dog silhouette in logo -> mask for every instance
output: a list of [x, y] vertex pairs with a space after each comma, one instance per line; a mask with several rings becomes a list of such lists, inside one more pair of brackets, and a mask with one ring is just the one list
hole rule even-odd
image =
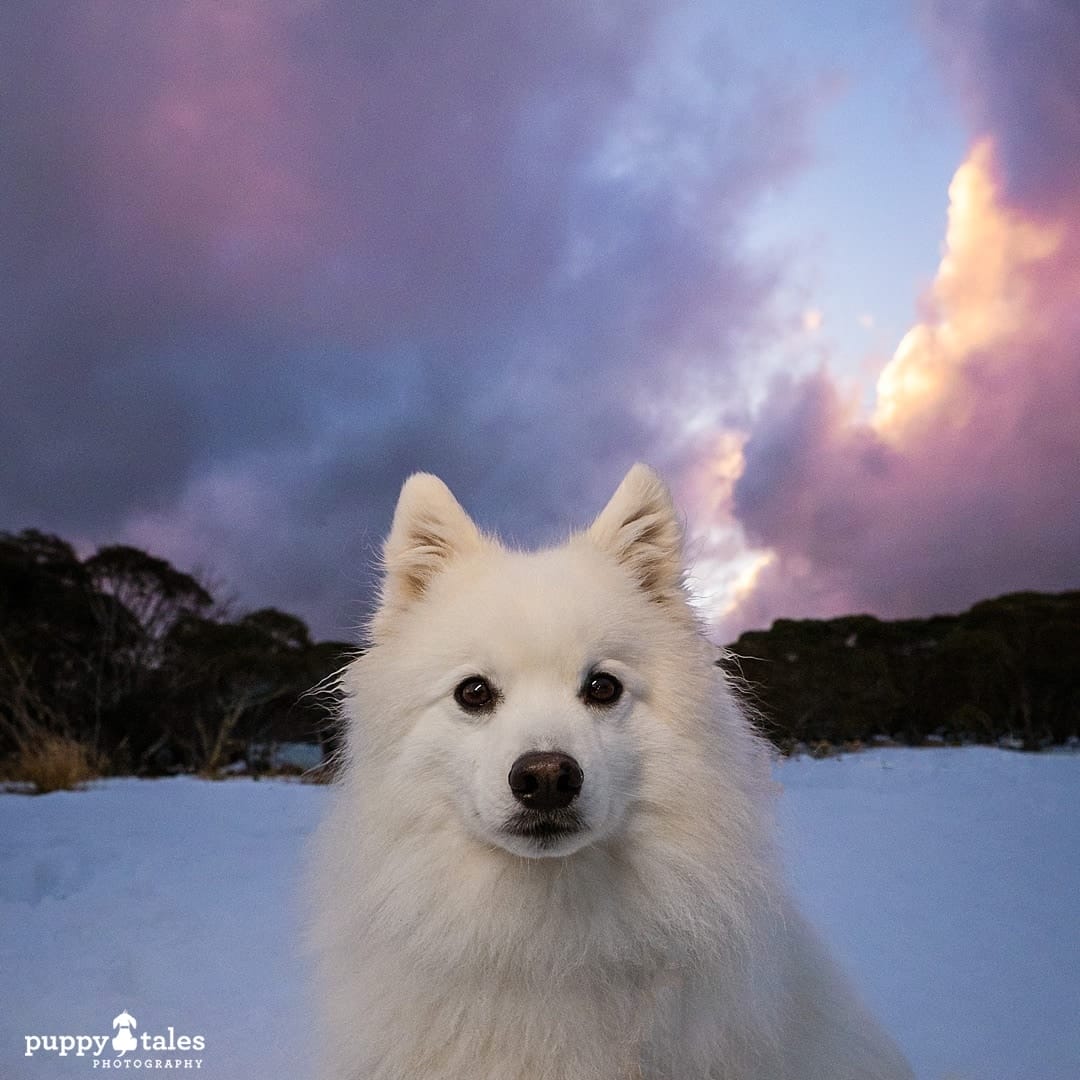
[[138, 1043], [130, 1031], [138, 1026], [136, 1020], [125, 1010], [112, 1021], [112, 1026], [117, 1029], [117, 1033], [112, 1040], [112, 1047], [122, 1057], [127, 1051], [137, 1049]]

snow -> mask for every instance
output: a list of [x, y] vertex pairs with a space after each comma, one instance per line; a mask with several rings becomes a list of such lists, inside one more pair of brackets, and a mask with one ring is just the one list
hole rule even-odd
[[1072, 1080], [1080, 1079], [1080, 755], [1021, 755], [988, 747], [960, 749], [884, 750], [819, 761], [802, 758], [782, 765], [781, 826], [793, 881], [806, 911], [853, 973], [864, 996], [904, 1047], [920, 1080]]
[[[4, 1080], [49, 1080], [103, 1073], [89, 1056], [24, 1055], [25, 1035], [113, 1035], [111, 1020], [125, 1009], [137, 1019], [136, 1035], [203, 1036], [202, 1052], [152, 1051], [125, 1058], [203, 1061], [198, 1075], [220, 1079], [303, 1080], [310, 1075], [310, 1040], [298, 933], [302, 850], [324, 807], [328, 789], [298, 783], [240, 780], [214, 783], [182, 778], [159, 781], [111, 780], [81, 793], [0, 797], [0, 1076]], [[798, 759], [778, 765], [782, 838], [797, 894], [870, 1003], [905, 1048], [921, 1080], [1073, 1080], [1080, 1075], [1080, 755], [1018, 755], [989, 748], [919, 750], [883, 749], [827, 760]]]

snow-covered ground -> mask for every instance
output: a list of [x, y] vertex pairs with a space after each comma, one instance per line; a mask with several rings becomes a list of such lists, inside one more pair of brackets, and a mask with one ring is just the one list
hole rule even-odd
[[[297, 930], [300, 855], [326, 801], [327, 789], [295, 783], [177, 779], [164, 781], [111, 780], [82, 793], [41, 796], [0, 795], [0, 1079], [31, 1080], [102, 1075], [104, 1060], [118, 1060], [110, 1046], [98, 1061], [39, 1050], [26, 1057], [26, 1036], [123, 1034], [113, 1023], [125, 1009], [138, 1022], [132, 1037], [159, 1036], [175, 1048], [125, 1053], [120, 1062], [161, 1061], [202, 1060], [198, 1075], [226, 1080], [306, 1080], [311, 1047]], [[1016, 755], [990, 748], [881, 751], [822, 761], [802, 759], [779, 765], [783, 838], [797, 892], [874, 1007], [903, 1044], [921, 1080], [1076, 1080], [1080, 1075], [1080, 755]], [[203, 1050], [180, 1049], [184, 1037], [206, 1039]]]

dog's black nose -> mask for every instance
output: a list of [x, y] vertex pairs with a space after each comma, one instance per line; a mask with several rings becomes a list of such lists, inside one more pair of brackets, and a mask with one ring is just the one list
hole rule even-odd
[[527, 808], [538, 810], [552, 810], [566, 807], [579, 793], [583, 784], [583, 771], [575, 759], [564, 753], [534, 751], [522, 755], [513, 764], [508, 777], [509, 785], [515, 798]]

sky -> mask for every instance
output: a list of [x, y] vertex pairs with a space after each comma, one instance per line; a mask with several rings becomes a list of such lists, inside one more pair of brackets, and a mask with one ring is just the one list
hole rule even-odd
[[720, 640], [784, 617], [825, 617], [859, 610], [893, 618], [957, 610], [1002, 591], [1080, 587], [1080, 11], [1071, 0], [840, 3], [559, 0], [543, 5], [325, 0], [41, 0], [0, 9], [0, 331], [0, 529], [45, 528], [90, 551], [102, 543], [134, 543], [198, 573], [242, 610], [271, 605], [301, 614], [320, 637], [353, 638], [370, 608], [377, 555], [403, 478], [421, 468], [441, 475], [479, 522], [517, 544], [551, 544], [592, 518], [634, 460], [650, 461], [668, 478], [685, 518], [693, 590]]

